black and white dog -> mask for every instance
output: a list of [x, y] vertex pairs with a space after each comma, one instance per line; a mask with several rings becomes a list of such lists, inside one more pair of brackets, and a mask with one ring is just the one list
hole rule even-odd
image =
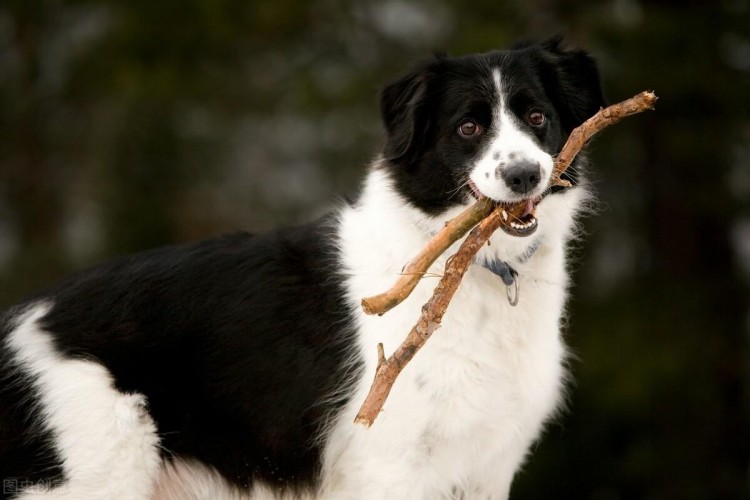
[[[575, 186], [561, 191], [549, 187], [553, 160], [572, 129], [604, 105], [597, 69], [589, 55], [552, 41], [462, 58], [434, 58], [384, 88], [380, 104], [388, 138], [382, 154], [371, 165], [358, 201], [306, 226], [257, 235], [238, 233], [194, 244], [162, 248], [114, 260], [69, 277], [4, 313], [0, 330], [0, 471], [6, 499], [226, 499], [309, 498], [337, 500], [400, 499], [500, 499], [508, 496], [513, 477], [544, 424], [560, 405], [566, 378], [566, 352], [560, 336], [560, 319], [567, 295], [566, 244], [575, 233], [574, 219], [588, 196], [578, 176], [583, 160], [578, 160], [569, 178]], [[384, 343], [386, 354], [398, 346], [414, 323], [437, 281], [426, 277], [407, 301], [383, 316], [365, 316], [359, 300], [390, 288], [404, 266], [446, 221], [483, 195], [503, 203], [526, 201], [528, 209], [509, 234], [498, 231], [466, 274], [439, 330], [404, 370], [377, 421], [368, 429], [352, 421], [370, 386], [377, 361], [376, 343]], [[504, 280], [519, 288], [519, 303], [510, 305]], [[451, 250], [430, 269], [439, 275]]]

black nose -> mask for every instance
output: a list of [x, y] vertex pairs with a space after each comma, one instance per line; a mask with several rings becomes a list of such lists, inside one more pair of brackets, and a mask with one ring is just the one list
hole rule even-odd
[[521, 194], [525, 194], [530, 192], [540, 183], [541, 177], [541, 172], [539, 163], [526, 161], [514, 164], [502, 170], [501, 174], [504, 181], [513, 192]]

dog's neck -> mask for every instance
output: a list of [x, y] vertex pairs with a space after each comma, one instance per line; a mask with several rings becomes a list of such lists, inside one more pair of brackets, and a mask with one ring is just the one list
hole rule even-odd
[[[404, 249], [406, 259], [410, 258], [452, 218], [464, 211], [474, 201], [467, 198], [466, 204], [457, 205], [436, 216], [427, 214], [409, 203], [405, 196], [398, 191], [387, 170], [381, 166], [370, 171], [365, 181], [362, 193], [357, 204], [358, 210], [362, 215], [369, 214], [367, 218], [380, 229], [376, 230], [388, 239], [389, 248], [395, 246]], [[527, 237], [515, 237], [498, 230], [491, 238], [488, 244], [477, 255], [478, 260], [484, 262], [503, 261], [519, 269], [534, 260], [537, 250], [546, 245], [561, 245], [570, 238], [574, 224], [573, 219], [581, 200], [581, 194], [586, 192], [576, 187], [571, 194], [567, 193], [551, 196], [544, 200], [538, 208], [540, 226], [536, 233]], [[452, 246], [446, 253], [455, 253], [461, 241]]]

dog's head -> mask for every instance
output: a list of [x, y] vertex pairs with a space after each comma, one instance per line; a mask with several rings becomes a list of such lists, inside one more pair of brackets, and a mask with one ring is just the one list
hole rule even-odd
[[[529, 44], [510, 50], [456, 58], [438, 57], [421, 65], [408, 74], [384, 88], [381, 98], [381, 111], [388, 135], [383, 156], [399, 191], [411, 204], [431, 215], [441, 214], [451, 207], [468, 203], [472, 198], [484, 195], [496, 201], [508, 203], [527, 201], [530, 209], [551, 191], [550, 184], [554, 156], [560, 151], [570, 132], [605, 104], [594, 59], [583, 51], [563, 49], [558, 39], [538, 44]], [[516, 234], [530, 234], [536, 229], [535, 225]], [[575, 184], [578, 180], [575, 174], [567, 174], [567, 179]], [[577, 172], [575, 164], [570, 172]]]

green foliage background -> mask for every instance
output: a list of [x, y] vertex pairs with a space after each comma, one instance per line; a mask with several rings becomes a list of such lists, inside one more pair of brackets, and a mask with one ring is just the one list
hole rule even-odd
[[559, 33], [596, 54], [611, 102], [651, 87], [661, 96], [657, 112], [631, 119], [608, 131], [591, 146], [600, 212], [586, 221], [586, 236], [574, 249], [575, 286], [568, 316], [567, 339], [575, 356], [568, 410], [548, 432], [514, 486], [513, 498], [662, 499], [750, 498], [750, 308], [750, 2], [746, 0], [696, 1], [456, 0], [274, 1], [186, 0], [5, 0], [0, 7], [0, 308], [62, 275], [107, 257], [172, 242], [193, 240], [236, 228], [259, 230], [305, 220], [339, 202], [335, 196], [356, 195], [364, 166], [382, 142], [376, 96], [379, 86], [436, 49], [458, 54], [504, 47], [521, 38], [542, 38]]

